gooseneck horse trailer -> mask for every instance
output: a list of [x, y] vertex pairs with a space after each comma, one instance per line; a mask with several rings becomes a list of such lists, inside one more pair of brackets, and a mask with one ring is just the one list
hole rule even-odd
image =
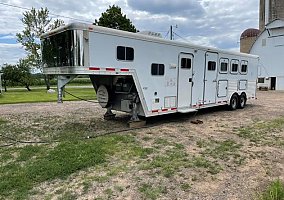
[[89, 75], [96, 93], [99, 104], [106, 109], [105, 118], [113, 116], [112, 110], [123, 111], [131, 114], [131, 121], [139, 121], [139, 116], [149, 117], [179, 112], [183, 113], [194, 112], [199, 109], [222, 105], [228, 105], [231, 109], [244, 108], [248, 99], [254, 99], [256, 95], [256, 84], [258, 64], [258, 56], [232, 52], [174, 41], [167, 40], [157, 37], [157, 34], [151, 34], [133, 33], [80, 23], [72, 23], [49, 32], [42, 35], [41, 39], [42, 45], [42, 61], [44, 74], [58, 75], [58, 101], [62, 103], [62, 97], [64, 86], [78, 75]]

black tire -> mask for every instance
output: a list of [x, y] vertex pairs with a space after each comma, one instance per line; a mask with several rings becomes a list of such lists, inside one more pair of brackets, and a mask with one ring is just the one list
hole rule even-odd
[[233, 94], [230, 100], [230, 105], [229, 106], [230, 110], [236, 110], [238, 106], [238, 95], [234, 94]]
[[243, 94], [245, 93], [241, 94], [240, 99], [239, 97], [238, 108], [243, 109], [246, 105], [246, 103], [247, 99], [245, 94]]

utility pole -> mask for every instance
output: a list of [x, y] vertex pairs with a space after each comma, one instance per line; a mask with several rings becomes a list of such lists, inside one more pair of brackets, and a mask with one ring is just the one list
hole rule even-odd
[[173, 26], [171, 24], [170, 29], [170, 40], [173, 40]]

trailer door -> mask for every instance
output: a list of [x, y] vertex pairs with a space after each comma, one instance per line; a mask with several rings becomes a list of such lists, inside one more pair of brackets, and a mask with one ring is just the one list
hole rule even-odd
[[209, 104], [216, 103], [217, 84], [217, 69], [218, 69], [217, 65], [218, 57], [218, 53], [207, 52], [205, 55], [205, 60], [206, 64], [205, 65], [204, 84], [204, 98], [203, 100], [204, 104]]
[[180, 53], [179, 57], [178, 84], [178, 108], [185, 109], [189, 108], [191, 107], [192, 85], [192, 73], [193, 59], [193, 55], [191, 54]]

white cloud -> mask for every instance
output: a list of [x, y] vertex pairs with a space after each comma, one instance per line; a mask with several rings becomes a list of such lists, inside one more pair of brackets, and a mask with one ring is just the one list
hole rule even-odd
[[[48, 7], [51, 14], [55, 14], [92, 22], [99, 18], [101, 14], [111, 5], [115, 4], [121, 7], [123, 12], [131, 20], [138, 30], [149, 30], [162, 33], [165, 36], [171, 25], [179, 25], [174, 31], [187, 40], [192, 41], [197, 44], [227, 49], [232, 49], [237, 50], [239, 45], [238, 43], [241, 32], [250, 27], [258, 28], [258, 8], [259, 0], [164, 0], [95, 0], [91, 1], [87, 0], [74, 1], [60, 0], [48, 0], [44, 1], [32, 0], [28, 1], [20, 0], [1, 0], [4, 3], [30, 8]], [[22, 14], [25, 10], [0, 5], [0, 15], [5, 17], [0, 18], [0, 34], [8, 38], [23, 30], [23, 26], [21, 22]], [[19, 45], [8, 45], [0, 44], [0, 63], [8, 62], [14, 63], [19, 58], [25, 55]], [[63, 18], [66, 23], [73, 21], [72, 19]], [[57, 16], [51, 15], [52, 19]]]
[[10, 44], [0, 43], [0, 56], [1, 54], [0, 61], [0, 65], [5, 64], [3, 63], [16, 64], [18, 62], [19, 58], [21, 58], [25, 57], [25, 52], [21, 46], [20, 44]]

